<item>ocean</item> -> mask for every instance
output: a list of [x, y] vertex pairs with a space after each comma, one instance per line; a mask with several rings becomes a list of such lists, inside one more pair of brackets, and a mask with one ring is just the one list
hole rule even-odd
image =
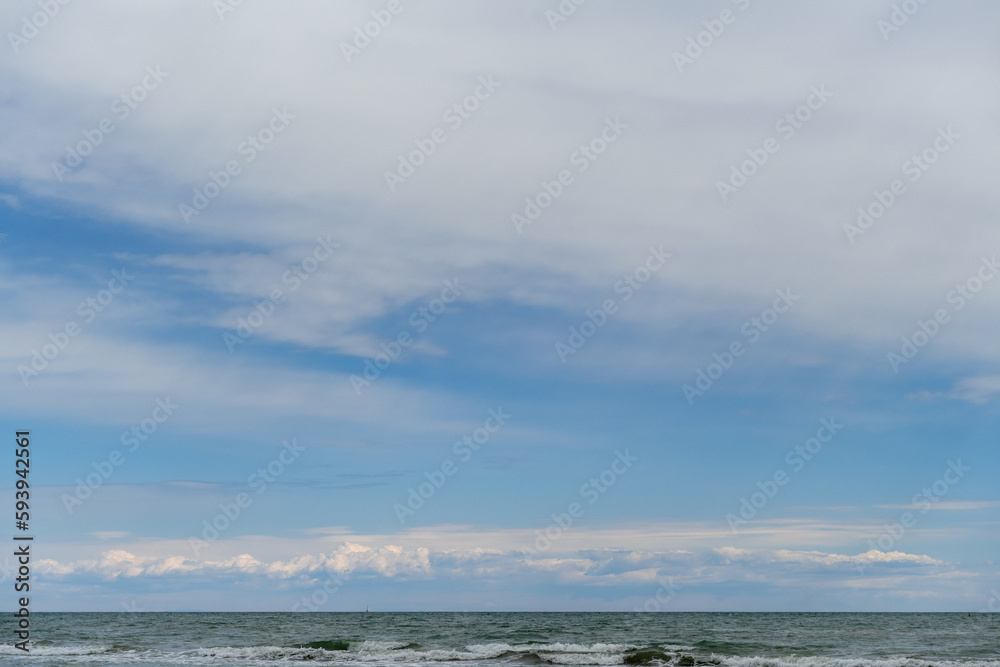
[[924, 613], [369, 613], [32, 613], [32, 651], [27, 654], [13, 647], [13, 615], [3, 614], [0, 665], [61, 667], [71, 665], [130, 665], [146, 667], [181, 665], [270, 665], [332, 663], [345, 666], [364, 665], [480, 667], [532, 665], [642, 665], [754, 667], [1000, 667], [1000, 614]]

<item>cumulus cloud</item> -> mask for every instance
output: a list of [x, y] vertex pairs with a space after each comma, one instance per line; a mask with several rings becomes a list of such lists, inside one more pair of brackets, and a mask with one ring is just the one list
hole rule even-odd
[[124, 550], [105, 551], [96, 559], [61, 562], [49, 558], [38, 562], [39, 571], [51, 577], [70, 580], [136, 578], [256, 578], [308, 581], [330, 573], [346, 578], [373, 577], [392, 580], [453, 579], [515, 580], [522, 576], [543, 577], [556, 582], [597, 585], [650, 583], [667, 572], [692, 586], [700, 581], [716, 581], [781, 570], [787, 573], [808, 571], [817, 567], [850, 575], [859, 563], [916, 566], [944, 566], [944, 562], [924, 555], [875, 551], [854, 555], [789, 550], [767, 551], [722, 547], [699, 553], [684, 551], [643, 552], [622, 550], [593, 550], [528, 557], [519, 551], [488, 549], [434, 551], [425, 547], [407, 548], [397, 545], [372, 547], [346, 542], [330, 552], [265, 562], [247, 553], [219, 560], [189, 558], [177, 555], [139, 556]]
[[63, 563], [50, 559], [38, 561], [38, 570], [54, 577], [72, 576], [110, 580], [119, 578], [188, 576], [193, 577], [211, 576], [216, 577], [258, 576], [276, 579], [290, 579], [308, 577], [323, 573], [335, 573], [350, 576], [379, 576], [389, 578], [423, 577], [431, 574], [430, 552], [427, 548], [407, 550], [395, 545], [373, 548], [351, 543], [346, 543], [330, 553], [298, 557], [285, 561], [264, 562], [248, 554], [244, 554], [221, 560], [202, 560], [176, 555], [155, 557], [139, 556], [124, 550], [103, 551], [100, 558]]

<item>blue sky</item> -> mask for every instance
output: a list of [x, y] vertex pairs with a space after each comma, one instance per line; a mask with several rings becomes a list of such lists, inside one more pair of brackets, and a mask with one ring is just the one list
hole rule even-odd
[[908, 6], [854, 1], [824, 8], [787, 2], [635, 3], [625, 6], [593, 0], [564, 15], [556, 3], [358, 4], [246, 3], [226, 12], [198, 3], [67, 5], [44, 21], [35, 2], [12, 2], [0, 12], [10, 48], [2, 60], [5, 149], [0, 155], [0, 274], [3, 293], [3, 428], [30, 429], [38, 610], [538, 609], [575, 610], [977, 610], [998, 605], [997, 401], [1000, 394], [996, 196], [991, 169], [997, 137], [996, 8], [987, 2]]

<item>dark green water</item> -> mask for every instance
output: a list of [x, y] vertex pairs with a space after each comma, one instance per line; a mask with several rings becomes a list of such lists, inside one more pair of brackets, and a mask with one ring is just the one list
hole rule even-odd
[[1000, 615], [933, 614], [685, 613], [41, 613], [32, 615], [32, 646], [29, 655], [12, 648], [13, 618], [5, 613], [0, 624], [6, 645], [0, 646], [0, 665], [133, 665], [147, 667], [174, 665], [263, 665], [334, 662], [344, 665], [428, 665], [442, 662], [455, 667], [509, 665], [722, 665], [736, 667], [1000, 667]]

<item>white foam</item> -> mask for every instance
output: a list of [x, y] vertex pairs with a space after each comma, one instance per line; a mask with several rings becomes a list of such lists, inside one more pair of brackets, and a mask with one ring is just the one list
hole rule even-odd
[[622, 653], [639, 647], [635, 645], [625, 644], [619, 644], [597, 643], [591, 645], [572, 643], [558, 643], [530, 646], [525, 650], [544, 651], [551, 651], [563, 653]]
[[490, 643], [488, 644], [472, 644], [465, 647], [467, 651], [480, 656], [485, 659], [499, 656], [506, 652], [520, 650], [515, 647], [506, 643]]
[[603, 643], [589, 644], [567, 643], [556, 642], [548, 644], [517, 644], [513, 645], [505, 643], [473, 644], [466, 646], [466, 650], [473, 652], [492, 653], [499, 655], [506, 651], [529, 652], [586, 653], [621, 653], [638, 647], [634, 645], [624, 644], [611, 644]]
[[[117, 650], [105, 645], [56, 646], [32, 645], [30, 656], [26, 655], [11, 644], [0, 644], [0, 656], [18, 655], [23, 657], [57, 656], [70, 664], [132, 665], [140, 661], [182, 665], [244, 664], [261, 665], [335, 662], [340, 665], [381, 663], [418, 665], [429, 662], [447, 662], [459, 667], [481, 665], [509, 652], [534, 653], [544, 660], [571, 667], [622, 665], [627, 651], [640, 647], [628, 644], [555, 642], [546, 644], [511, 644], [500, 642], [466, 645], [463, 650], [441, 648], [407, 649], [404, 642], [368, 640], [346, 651], [329, 651], [319, 648], [298, 648], [274, 646], [201, 648], [175, 652], [152, 649]], [[1000, 659], [927, 660], [901, 656], [878, 658], [843, 658], [811, 656], [751, 657], [712, 654], [712, 658], [720, 663], [720, 667], [1000, 667]], [[691, 647], [665, 643], [660, 649], [673, 653], [691, 651]]]
[[407, 645], [405, 642], [391, 641], [366, 640], [355, 646], [352, 644], [350, 648], [359, 651], [384, 651], [400, 649]]
[[[112, 650], [112, 646], [100, 645], [60, 646], [51, 646], [39, 645], [32, 643], [30, 646], [30, 654], [57, 656], [82, 656], [108, 653]], [[17, 655], [24, 656], [25, 652], [17, 648], [12, 644], [0, 644], [0, 655]]]
[[618, 665], [623, 664], [624, 654], [614, 654], [590, 652], [556, 653], [538, 652], [539, 657], [545, 660], [562, 665]]
[[211, 658], [253, 660], [305, 659], [319, 657], [326, 653], [323, 649], [307, 648], [295, 648], [271, 646], [263, 647], [225, 647], [203, 648], [181, 652], [178, 656], [191, 656]]
[[790, 656], [777, 658], [730, 656], [714, 656], [713, 657], [721, 660], [726, 667], [1000, 667], [1000, 660], [934, 660], [903, 657], [871, 658], [841, 658], [810, 656]]
[[345, 656], [348, 660], [352, 659], [361, 662], [397, 662], [414, 663], [434, 661], [446, 662], [461, 661], [480, 661], [490, 656], [485, 656], [482, 652], [462, 651], [451, 649], [429, 649], [423, 650], [401, 649], [388, 651], [367, 651]]

